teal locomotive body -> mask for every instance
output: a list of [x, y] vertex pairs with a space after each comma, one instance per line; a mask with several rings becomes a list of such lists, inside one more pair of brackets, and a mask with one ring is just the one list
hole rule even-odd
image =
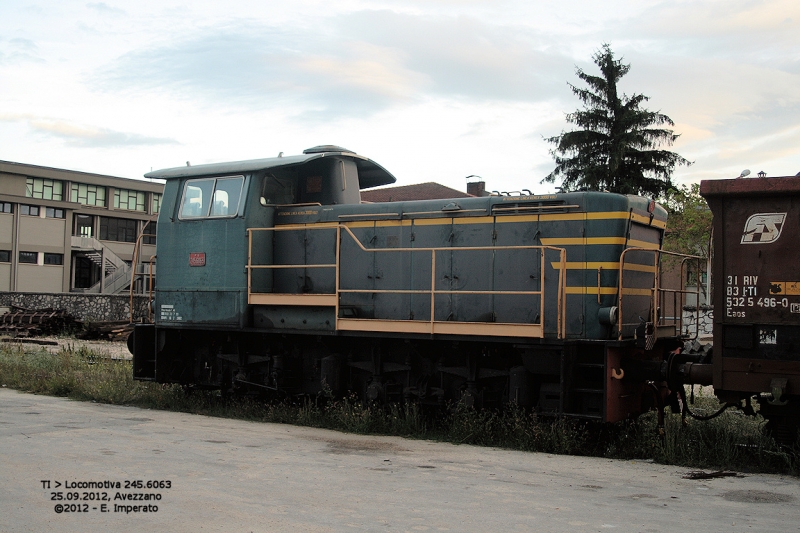
[[147, 174], [166, 181], [158, 228], [154, 324], [138, 324], [130, 340], [136, 378], [227, 390], [248, 389], [283, 395], [339, 395], [351, 391], [372, 402], [412, 401], [435, 404], [459, 401], [478, 406], [513, 402], [545, 412], [614, 421], [638, 414], [654, 401], [648, 378], [622, 379], [623, 366], [658, 366], [680, 342], [681, 324], [669, 321], [660, 288], [659, 259], [667, 212], [650, 199], [602, 192], [577, 192], [542, 195], [499, 196], [362, 204], [359, 190], [394, 183], [394, 176], [373, 161], [339, 147], [321, 146], [296, 156], [168, 169]]

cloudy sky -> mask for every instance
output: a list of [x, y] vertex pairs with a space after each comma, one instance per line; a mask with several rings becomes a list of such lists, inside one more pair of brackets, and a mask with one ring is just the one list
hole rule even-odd
[[590, 56], [605, 42], [633, 68], [619, 85], [624, 93], [649, 95], [648, 108], [670, 115], [680, 136], [673, 149], [696, 164], [676, 170], [677, 183], [736, 176], [745, 168], [775, 176], [800, 173], [800, 3], [795, 0], [605, 0], [517, 1], [513, 0], [279, 1], [138, 0], [134, 1], [3, 0], [0, 11], [0, 159], [135, 178], [155, 168], [295, 154], [317, 144], [337, 144], [373, 159], [395, 174], [400, 185], [433, 180], [464, 191], [466, 175], [482, 175], [489, 189], [551, 191], [553, 186], [539, 183], [554, 167], [545, 139], [569, 127], [563, 115], [580, 107], [566, 82], [578, 83], [574, 68], [596, 72]]

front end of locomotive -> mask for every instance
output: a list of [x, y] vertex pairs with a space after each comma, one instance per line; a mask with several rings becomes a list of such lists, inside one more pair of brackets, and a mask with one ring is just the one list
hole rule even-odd
[[[300, 206], [359, 202], [359, 187], [371, 187], [393, 183], [396, 178], [368, 159], [337, 146], [321, 146], [306, 150], [302, 155], [171, 168], [148, 173], [146, 177], [166, 180], [159, 221], [156, 253], [158, 266], [151, 324], [137, 324], [128, 342], [133, 358], [135, 379], [189, 385], [207, 388], [230, 388], [237, 377], [247, 376], [246, 368], [259, 359], [270, 360], [263, 354], [261, 329], [253, 327], [253, 311], [251, 286], [272, 278], [272, 273], [264, 270], [249, 271], [250, 263], [272, 263], [271, 233], [268, 246], [252, 241], [267, 234], [251, 234], [251, 228], [274, 228], [277, 207], [284, 204]], [[302, 191], [296, 189], [298, 175], [310, 185]]]

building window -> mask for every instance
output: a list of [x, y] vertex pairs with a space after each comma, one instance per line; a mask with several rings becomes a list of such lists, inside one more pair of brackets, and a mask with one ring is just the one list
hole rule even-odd
[[63, 199], [63, 184], [61, 181], [57, 180], [38, 178], [27, 178], [26, 197], [33, 198], [62, 201]]
[[5, 262], [7, 263], [11, 261], [11, 251], [9, 250], [0, 250], [0, 262]]
[[155, 214], [160, 212], [160, 210], [162, 199], [162, 194], [157, 193], [153, 193], [152, 198], [152, 213]]
[[38, 217], [40, 212], [40, 206], [35, 206], [20, 204], [20, 214], [25, 215]]
[[114, 196], [114, 208], [136, 211], [146, 211], [145, 204], [145, 193], [141, 191], [137, 191], [124, 189], [116, 189]]
[[84, 184], [80, 183], [72, 183], [71, 188], [71, 201], [90, 206], [105, 207], [106, 205], [106, 188], [102, 186]]
[[63, 265], [63, 254], [51, 253], [44, 253], [44, 265]]
[[84, 237], [93, 237], [93, 226], [94, 224], [93, 217], [89, 215], [76, 214], [74, 218], [75, 222], [75, 226], [74, 230], [73, 235]]
[[61, 218], [61, 219], [65, 218], [64, 210], [60, 208], [45, 207], [45, 216], [48, 218]]
[[28, 252], [20, 251], [19, 254], [19, 263], [37, 264], [38, 260], [38, 252]]
[[148, 222], [143, 229], [143, 235], [142, 240], [143, 244], [149, 244], [156, 245], [156, 240], [157, 222]]
[[13, 213], [12, 204], [8, 202], [0, 202], [0, 213]]
[[136, 241], [137, 220], [133, 220], [105, 217], [100, 217], [99, 239], [104, 240], [135, 243]]

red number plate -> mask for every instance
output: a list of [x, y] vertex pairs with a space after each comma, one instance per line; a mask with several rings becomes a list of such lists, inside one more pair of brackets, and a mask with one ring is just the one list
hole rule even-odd
[[201, 267], [205, 266], [206, 262], [206, 257], [204, 252], [197, 253], [189, 253], [189, 267]]

